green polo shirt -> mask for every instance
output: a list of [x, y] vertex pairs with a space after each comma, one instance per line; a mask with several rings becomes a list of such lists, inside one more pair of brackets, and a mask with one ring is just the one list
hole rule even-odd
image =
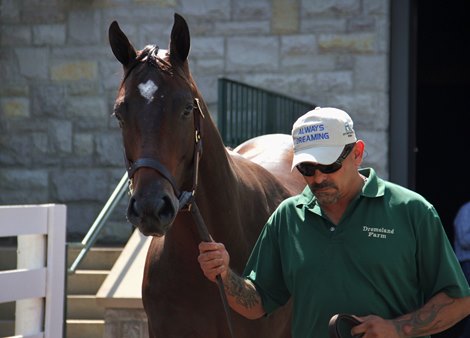
[[328, 323], [331, 316], [337, 313], [348, 313], [360, 316], [372, 314], [389, 319], [411, 312], [419, 308], [436, 293], [443, 291], [452, 297], [470, 296], [470, 289], [444, 231], [439, 217], [433, 206], [417, 193], [377, 177], [373, 169], [361, 169], [362, 174], [368, 178], [359, 196], [351, 203], [337, 226], [328, 220], [308, 187], [301, 194], [283, 201], [265, 225], [249, 259], [244, 274], [253, 281], [261, 296], [264, 308], [269, 314], [293, 298], [293, 325], [292, 330], [294, 338], [328, 338]]

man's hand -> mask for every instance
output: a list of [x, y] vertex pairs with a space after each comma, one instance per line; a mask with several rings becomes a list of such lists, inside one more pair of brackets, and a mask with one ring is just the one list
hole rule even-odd
[[223, 280], [225, 281], [227, 277], [227, 273], [229, 265], [230, 259], [229, 255], [225, 247], [222, 243], [208, 242], [201, 242], [199, 245], [199, 252], [198, 261], [203, 272], [206, 277], [210, 280], [214, 282], [216, 281], [216, 276], [220, 274]]
[[397, 333], [397, 331], [395, 326], [392, 321], [384, 319], [378, 316], [372, 315], [361, 317], [354, 316], [362, 323], [353, 328], [351, 331], [351, 335], [355, 337], [368, 338], [401, 338], [405, 337]]

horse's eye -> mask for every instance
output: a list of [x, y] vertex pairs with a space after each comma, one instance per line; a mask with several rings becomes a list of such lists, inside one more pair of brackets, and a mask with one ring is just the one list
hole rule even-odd
[[185, 117], [189, 116], [192, 112], [194, 108], [194, 105], [192, 104], [188, 104], [185, 108], [185, 109], [183, 113]]

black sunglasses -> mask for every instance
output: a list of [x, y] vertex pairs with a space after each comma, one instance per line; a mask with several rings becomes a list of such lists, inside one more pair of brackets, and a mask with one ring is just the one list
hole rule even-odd
[[343, 162], [351, 152], [354, 147], [355, 143], [352, 143], [345, 145], [343, 151], [337, 160], [333, 163], [329, 165], [315, 164], [309, 162], [305, 162], [299, 163], [296, 167], [300, 173], [304, 176], [314, 176], [316, 169], [325, 174], [330, 174], [335, 172], [339, 170], [342, 166]]

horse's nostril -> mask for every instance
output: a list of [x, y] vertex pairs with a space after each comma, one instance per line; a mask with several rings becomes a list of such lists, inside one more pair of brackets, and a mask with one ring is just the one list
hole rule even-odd
[[129, 201], [127, 213], [128, 218], [132, 218], [140, 216], [139, 215], [139, 210], [137, 200], [133, 197], [131, 197]]
[[162, 223], [167, 223], [171, 221], [174, 217], [175, 215], [175, 208], [169, 196], [165, 196], [157, 202], [157, 206], [155, 209], [155, 216], [159, 219], [160, 219]]

